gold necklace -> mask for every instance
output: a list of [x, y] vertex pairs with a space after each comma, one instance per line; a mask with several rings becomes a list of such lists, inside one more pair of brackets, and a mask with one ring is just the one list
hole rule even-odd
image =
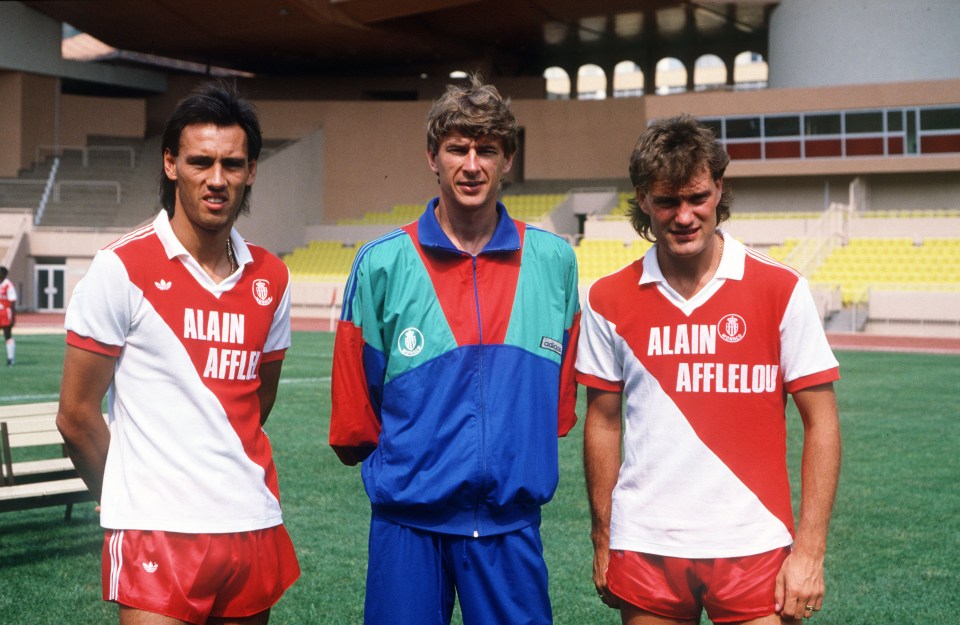
[[235, 258], [234, 252], [231, 240], [229, 236], [226, 242], [226, 250], [230, 267], [230, 274], [234, 273], [238, 268], [238, 264]]

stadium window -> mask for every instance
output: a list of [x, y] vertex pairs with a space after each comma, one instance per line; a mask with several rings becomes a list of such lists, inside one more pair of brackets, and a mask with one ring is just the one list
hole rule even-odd
[[960, 130], [960, 108], [930, 108], [920, 110], [920, 127], [921, 131], [955, 131]]
[[845, 134], [858, 134], [879, 133], [883, 133], [883, 113], [879, 111], [872, 112], [849, 112], [845, 114]]
[[879, 111], [857, 111], [844, 114], [844, 131], [845, 135], [844, 144], [844, 152], [846, 156], [879, 156], [885, 154], [885, 149], [889, 149], [889, 144], [885, 147], [883, 135], [883, 128], [884, 114]]
[[716, 138], [722, 141], [725, 137], [723, 135], [723, 120], [719, 118], [707, 118], [703, 119], [699, 119], [700, 123], [711, 130]]
[[764, 135], [767, 137], [795, 137], [800, 135], [800, 117], [792, 114], [787, 116], [767, 116], [764, 120]]
[[644, 75], [639, 66], [634, 61], [622, 61], [614, 67], [614, 74], [613, 85], [615, 98], [642, 96], [643, 92]]
[[727, 118], [726, 123], [726, 139], [757, 138], [761, 136], [760, 117], [745, 117], [743, 118]]
[[918, 117], [916, 109], [911, 109], [906, 111], [906, 147], [905, 151], [909, 154], [917, 154], [919, 146], [918, 138], [917, 117]]
[[449, 78], [455, 80], [460, 80], [468, 78], [467, 72], [460, 70], [454, 70], [449, 73]]
[[599, 41], [607, 30], [607, 17], [603, 15], [592, 16], [581, 18], [579, 22], [578, 37], [581, 42], [592, 42]]
[[901, 109], [887, 110], [887, 129], [891, 132], [902, 132], [904, 128], [903, 115], [903, 110]]
[[768, 65], [760, 54], [750, 51], [746, 51], [737, 55], [734, 60], [733, 76], [735, 90], [743, 90], [762, 89], [768, 87], [768, 78], [769, 72]]
[[593, 64], [585, 64], [579, 68], [577, 82], [577, 98], [583, 100], [602, 100], [606, 98], [606, 91], [607, 83], [606, 76], [603, 70], [600, 66]]
[[686, 90], [687, 72], [686, 68], [680, 60], [672, 57], [668, 57], [659, 60], [656, 65], [656, 73], [655, 77], [656, 93], [662, 95], [685, 92]]
[[839, 113], [829, 113], [825, 114], [807, 114], [804, 118], [806, 135], [837, 135], [841, 134], [841, 117]]
[[637, 12], [631, 12], [619, 13], [614, 16], [614, 32], [618, 38], [627, 39], [638, 37], [642, 33], [644, 14], [638, 10]]
[[947, 153], [960, 152], [960, 108], [954, 107], [950, 108], [935, 108], [923, 109], [919, 110], [920, 124], [920, 149], [922, 153]]
[[569, 99], [571, 87], [569, 76], [564, 69], [556, 66], [546, 68], [543, 74], [546, 84], [546, 94], [548, 100], [565, 99]]
[[695, 91], [702, 91], [718, 89], [722, 89], [726, 83], [727, 73], [727, 69], [722, 59], [714, 54], [708, 54], [700, 57], [695, 61], [694, 70], [694, 85]]

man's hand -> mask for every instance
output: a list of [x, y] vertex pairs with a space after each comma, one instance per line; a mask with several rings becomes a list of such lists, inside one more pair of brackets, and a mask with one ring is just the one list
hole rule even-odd
[[784, 618], [808, 618], [821, 609], [825, 589], [823, 573], [823, 558], [812, 557], [795, 551], [786, 558], [777, 576], [775, 596], [776, 609]]

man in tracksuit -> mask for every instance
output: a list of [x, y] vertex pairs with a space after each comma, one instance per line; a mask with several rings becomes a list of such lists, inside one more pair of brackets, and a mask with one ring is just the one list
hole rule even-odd
[[558, 435], [563, 436], [575, 425], [576, 387], [572, 376], [579, 314], [576, 259], [572, 249], [562, 238], [511, 219], [498, 199], [501, 179], [510, 169], [517, 148], [518, 128], [508, 103], [494, 88], [473, 77], [465, 87], [451, 87], [435, 102], [428, 116], [427, 161], [438, 179], [439, 193], [418, 220], [370, 243], [359, 251], [347, 284], [334, 354], [330, 443], [344, 464], [363, 462], [362, 477], [372, 508], [364, 621], [368, 624], [418, 625], [450, 623], [454, 600], [458, 596], [465, 625], [552, 623], [540, 533], [540, 507], [551, 499], [558, 483]]

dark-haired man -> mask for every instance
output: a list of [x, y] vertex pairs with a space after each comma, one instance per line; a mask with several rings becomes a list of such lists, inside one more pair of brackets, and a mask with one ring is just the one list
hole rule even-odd
[[[290, 343], [288, 270], [276, 256], [243, 240], [233, 227], [238, 215], [247, 209], [262, 139], [256, 111], [229, 83], [209, 83], [182, 101], [168, 122], [162, 142], [161, 210], [152, 224], [126, 235], [100, 251], [74, 292], [66, 316], [67, 345], [57, 422], [77, 469], [101, 504], [101, 523], [106, 529], [103, 552], [103, 599], [120, 603], [120, 624], [210, 623], [254, 625], [267, 624], [271, 607], [300, 574], [293, 546], [282, 523], [277, 475], [268, 438], [262, 428], [275, 401], [283, 356]], [[108, 391], [109, 422], [101, 416], [101, 401]]]

